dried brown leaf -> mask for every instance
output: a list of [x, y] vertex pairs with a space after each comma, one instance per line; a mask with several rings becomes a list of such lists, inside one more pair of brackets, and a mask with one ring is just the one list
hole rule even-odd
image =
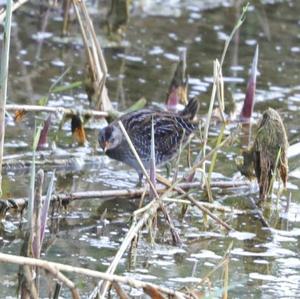
[[15, 113], [14, 118], [15, 122], [21, 122], [24, 118], [27, 112], [24, 110], [19, 110], [15, 111]]
[[84, 145], [86, 141], [86, 136], [82, 121], [79, 115], [73, 115], [71, 119], [71, 131], [72, 129], [73, 138], [77, 141], [79, 145]]
[[151, 286], [148, 286], [143, 288], [144, 292], [153, 299], [165, 299], [165, 295], [164, 297], [158, 290]]

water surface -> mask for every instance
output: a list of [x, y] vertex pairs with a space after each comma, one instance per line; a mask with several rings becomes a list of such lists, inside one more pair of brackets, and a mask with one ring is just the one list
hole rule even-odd
[[[156, 244], [152, 245], [145, 230], [138, 246], [136, 266], [129, 268], [127, 254], [120, 262], [117, 273], [179, 289], [184, 286], [195, 286], [195, 279], [205, 277], [220, 261], [232, 242], [229, 266], [229, 298], [300, 298], [300, 260], [299, 255], [300, 227], [299, 154], [289, 160], [291, 173], [287, 191], [283, 192], [278, 207], [274, 204], [264, 212], [273, 230], [263, 228], [260, 221], [254, 216], [219, 215], [238, 231], [228, 235], [210, 220], [207, 224], [200, 212], [194, 208], [190, 208], [182, 222], [179, 217], [180, 207], [172, 203], [170, 210], [184, 244], [182, 248], [172, 246], [168, 229], [161, 218]], [[201, 100], [200, 114], [204, 116], [208, 108], [212, 84], [213, 60], [221, 57], [225, 40], [229, 35], [241, 11], [240, 1], [145, 1], [133, 6], [124, 38], [119, 42], [107, 42], [105, 24], [106, 4], [101, 5], [101, 9], [90, 6], [97, 33], [101, 38], [109, 73], [107, 85], [111, 99], [121, 111], [142, 97], [146, 97], [149, 102], [163, 102], [178, 58], [178, 48], [188, 48], [189, 96], [199, 96]], [[284, 121], [290, 144], [299, 142], [300, 93], [299, 74], [300, 49], [299, 42], [299, 22], [300, 1], [252, 1], [245, 22], [231, 43], [224, 63], [223, 74], [225, 79], [226, 103], [229, 107], [230, 97], [234, 99], [238, 112], [243, 100], [251, 62], [257, 43], [260, 47], [258, 83], [254, 119], [255, 123], [268, 106], [278, 110]], [[72, 67], [61, 84], [84, 80], [85, 55], [76, 21], [71, 23], [69, 41], [64, 43], [60, 36], [63, 21], [59, 7], [49, 10], [42, 4], [28, 3], [14, 13], [8, 93], [8, 103], [37, 104], [39, 99], [47, 94], [50, 86], [67, 67]], [[110, 201], [92, 200], [76, 201], [51, 221], [46, 237], [47, 248], [42, 255], [45, 259], [102, 271], [106, 270], [129, 228], [131, 213], [138, 208], [139, 199], [124, 200], [115, 199]], [[97, 130], [104, 124], [98, 120], [87, 123], [87, 136], [89, 144], [85, 149], [78, 148], [72, 140], [69, 123], [65, 124], [57, 142], [56, 154], [72, 153], [80, 157], [68, 168], [57, 168], [56, 191], [64, 192], [132, 188], [136, 185], [137, 177], [134, 171], [121, 164], [106, 157], [97, 148]], [[5, 139], [5, 155], [30, 152], [34, 127], [34, 117], [29, 113], [22, 122], [8, 124]], [[25, 197], [28, 191], [29, 177], [28, 168], [6, 170], [4, 178], [4, 194], [8, 197]], [[241, 179], [233, 161], [240, 151], [239, 143], [220, 152], [214, 175], [215, 179]], [[257, 196], [255, 187], [228, 190], [214, 189], [213, 194], [216, 201], [230, 206], [247, 207], [249, 199]], [[17, 219], [10, 216], [0, 237], [1, 251], [15, 254], [19, 254], [24, 232], [18, 230]], [[52, 106], [77, 107], [88, 108], [89, 104], [84, 89], [80, 88], [50, 96], [48, 104]], [[17, 283], [17, 267], [1, 264], [0, 298], [14, 297]], [[209, 278], [203, 289], [205, 295], [215, 298], [221, 297], [223, 285], [222, 267]], [[80, 287], [80, 292], [85, 299], [95, 284], [96, 280], [69, 275]], [[211, 128], [210, 146], [214, 144], [215, 137], [219, 130], [217, 126]], [[54, 122], [49, 139], [55, 136], [59, 122]], [[291, 203], [288, 213], [283, 211], [290, 193]], [[138, 298], [143, 293], [128, 289], [129, 294]], [[70, 298], [69, 290], [63, 289], [61, 294], [62, 298]], [[47, 182], [54, 167], [48, 167]], [[104, 224], [99, 218], [107, 210]], [[38, 114], [37, 119], [47, 118], [45, 114]], [[203, 193], [196, 192], [199, 199], [204, 199]], [[193, 151], [197, 154], [198, 147], [195, 141]]]

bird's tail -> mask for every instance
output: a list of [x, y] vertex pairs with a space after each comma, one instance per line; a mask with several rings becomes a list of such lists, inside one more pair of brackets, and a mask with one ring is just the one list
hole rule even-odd
[[198, 111], [199, 107], [199, 101], [197, 97], [194, 98], [189, 100], [188, 104], [180, 114], [181, 114], [181, 116], [185, 117], [192, 120], [194, 118]]

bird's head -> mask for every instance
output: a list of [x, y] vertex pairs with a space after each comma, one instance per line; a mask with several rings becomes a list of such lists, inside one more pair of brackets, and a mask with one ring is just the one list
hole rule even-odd
[[99, 131], [98, 140], [99, 144], [104, 151], [105, 152], [108, 150], [116, 148], [121, 142], [122, 140], [122, 134], [119, 128], [115, 126], [107, 126]]

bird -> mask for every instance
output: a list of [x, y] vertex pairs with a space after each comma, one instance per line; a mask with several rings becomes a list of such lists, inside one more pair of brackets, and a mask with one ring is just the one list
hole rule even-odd
[[177, 154], [181, 144], [184, 145], [188, 142], [190, 137], [198, 126], [196, 122], [193, 121], [199, 109], [199, 102], [197, 98], [192, 98], [184, 109], [178, 113], [174, 113], [166, 111], [159, 111], [149, 108], [142, 109], [137, 111], [131, 112], [124, 115], [99, 131], [98, 140], [100, 146], [108, 157], [122, 162], [135, 169], [139, 177], [139, 184], [141, 184], [143, 176], [142, 170], [130, 148], [118, 124], [118, 120], [121, 120], [145, 168], [149, 170], [150, 166], [151, 148], [151, 139], [152, 121], [154, 128], [155, 160], [156, 166], [160, 166], [173, 159]]

